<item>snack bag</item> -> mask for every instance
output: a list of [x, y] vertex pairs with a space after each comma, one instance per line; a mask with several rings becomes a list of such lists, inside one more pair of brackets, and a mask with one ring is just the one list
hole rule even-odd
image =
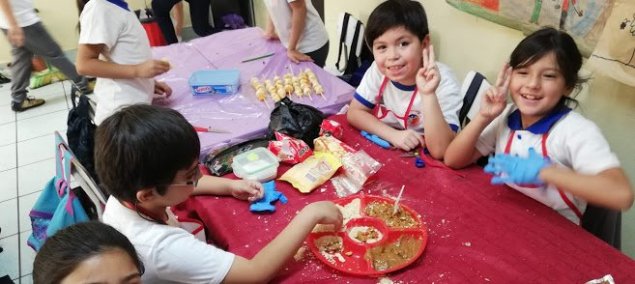
[[303, 162], [296, 165], [283, 174], [279, 179], [290, 183], [302, 193], [308, 193], [322, 184], [331, 178], [341, 165], [340, 159], [329, 153], [319, 152], [310, 157]]
[[278, 141], [270, 141], [268, 145], [268, 150], [272, 152], [281, 162], [292, 164], [296, 164], [303, 161], [313, 154], [312, 149], [302, 140], [293, 138], [284, 134], [275, 131], [275, 136]]
[[325, 152], [330, 153], [340, 159], [347, 153], [355, 152], [355, 150], [346, 144], [332, 136], [322, 136], [314, 139], [314, 152]]
[[329, 135], [334, 137], [338, 139], [341, 139], [343, 135], [343, 129], [340, 123], [337, 122], [333, 120], [324, 119], [326, 120], [323, 120], [320, 126], [320, 131], [319, 135], [322, 136], [327, 136]]
[[361, 190], [366, 181], [380, 169], [382, 165], [362, 150], [354, 153], [348, 153], [341, 159], [344, 170], [344, 173], [332, 179], [333, 186], [335, 187], [336, 193], [339, 197], [342, 197], [357, 193]]

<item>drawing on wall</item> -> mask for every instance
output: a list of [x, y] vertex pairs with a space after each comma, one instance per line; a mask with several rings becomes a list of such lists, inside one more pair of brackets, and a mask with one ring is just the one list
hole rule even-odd
[[604, 29], [596, 47], [588, 61], [589, 65], [595, 70], [631, 86], [635, 86], [635, 1], [631, 0], [616, 0], [614, 4], [613, 12], [606, 22]]
[[458, 9], [502, 25], [529, 33], [543, 26], [551, 26], [565, 30], [576, 39], [583, 54], [588, 57], [597, 43], [609, 16], [615, 0], [493, 0], [446, 0], [446, 2]]

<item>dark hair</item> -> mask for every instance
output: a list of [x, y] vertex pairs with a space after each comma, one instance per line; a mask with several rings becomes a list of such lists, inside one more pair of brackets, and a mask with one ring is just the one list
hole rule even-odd
[[[555, 55], [558, 67], [565, 80], [565, 86], [569, 89], [580, 89], [581, 84], [587, 80], [579, 77], [578, 73], [582, 65], [582, 57], [575, 42], [571, 36], [564, 31], [560, 31], [551, 27], [545, 27], [532, 33], [522, 40], [513, 51], [510, 57], [510, 66], [514, 69], [526, 67], [532, 64], [551, 52]], [[571, 97], [563, 96], [557, 106], [561, 106], [570, 105], [577, 106], [577, 101]]]
[[417, 36], [422, 41], [429, 33], [427, 19], [425, 11], [421, 3], [417, 1], [405, 0], [388, 0], [377, 6], [370, 15], [368, 21], [365, 31], [365, 42], [372, 51], [373, 41], [392, 28], [403, 27], [410, 32]]
[[125, 252], [131, 259], [141, 274], [144, 270], [143, 265], [137, 254], [135, 249], [131, 242], [122, 234], [110, 226], [96, 221], [81, 223], [66, 228], [59, 231], [54, 235], [48, 238], [36, 256], [33, 265], [33, 277], [34, 283], [38, 284], [59, 283], [70, 274], [84, 261], [92, 257], [108, 251], [119, 249]]
[[[78, 11], [78, 16], [81, 16], [81, 12], [82, 13], [85, 6], [90, 0], [76, 0], [76, 3]], [[79, 21], [78, 20], [77, 26], [77, 30], [80, 31], [81, 31], [81, 25]]]
[[155, 106], [138, 104], [126, 107], [104, 120], [96, 130], [95, 141], [95, 163], [98, 176], [102, 186], [111, 194], [120, 201], [137, 202], [136, 194], [140, 189], [155, 187], [158, 193], [163, 195], [179, 170], [188, 169], [199, 156], [200, 142], [196, 132], [190, 123], [178, 112], [172, 109]]

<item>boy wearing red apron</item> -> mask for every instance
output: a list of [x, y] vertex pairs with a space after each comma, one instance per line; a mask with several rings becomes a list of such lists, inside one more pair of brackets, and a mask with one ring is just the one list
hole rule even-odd
[[[376, 135], [389, 142], [395, 147], [408, 151], [421, 146], [426, 147], [434, 158], [441, 159], [448, 145], [458, 129], [458, 114], [462, 101], [459, 91], [459, 86], [448, 67], [435, 61], [434, 50], [430, 42], [425, 11], [418, 1], [386, 1], [378, 6], [370, 15], [365, 33], [366, 42], [371, 48], [375, 61], [368, 69], [363, 78], [348, 111], [348, 120], [354, 127]], [[425, 128], [425, 142], [423, 138]]]

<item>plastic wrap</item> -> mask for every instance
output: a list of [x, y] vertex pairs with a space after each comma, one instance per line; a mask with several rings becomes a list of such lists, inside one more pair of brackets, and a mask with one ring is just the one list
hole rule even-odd
[[341, 159], [344, 172], [331, 180], [336, 192], [339, 197], [347, 196], [359, 192], [368, 179], [373, 175], [378, 172], [382, 165], [362, 150], [352, 153], [347, 153]]

